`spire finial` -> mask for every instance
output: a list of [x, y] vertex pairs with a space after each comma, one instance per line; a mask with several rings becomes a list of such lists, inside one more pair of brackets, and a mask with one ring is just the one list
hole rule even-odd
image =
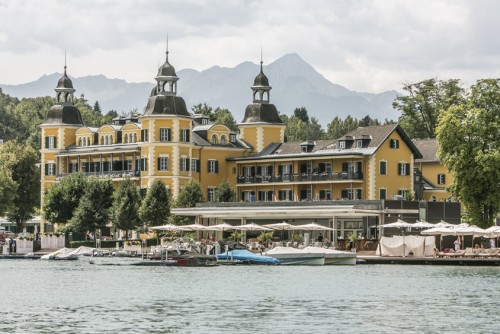
[[263, 58], [262, 53], [263, 55], [262, 47], [261, 45], [261, 62], [260, 60], [261, 68], [261, 72], [263, 72]]
[[166, 45], [166, 60], [168, 63], [168, 56], [169, 52], [168, 47], [168, 34], [167, 32]]
[[64, 71], [65, 76], [66, 74], [66, 67], [67, 69], [66, 62], [66, 49], [65, 52], [65, 56]]

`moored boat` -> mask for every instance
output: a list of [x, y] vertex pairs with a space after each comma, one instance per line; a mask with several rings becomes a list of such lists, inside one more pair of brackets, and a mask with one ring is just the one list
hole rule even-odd
[[355, 265], [357, 261], [357, 253], [341, 251], [325, 248], [316, 247], [312, 246], [309, 246], [303, 249], [303, 250], [313, 254], [324, 254], [325, 260], [325, 265]]
[[307, 251], [290, 247], [275, 247], [275, 248], [268, 250], [264, 254], [278, 259], [282, 265], [325, 265], [325, 254], [316, 253], [312, 253]]

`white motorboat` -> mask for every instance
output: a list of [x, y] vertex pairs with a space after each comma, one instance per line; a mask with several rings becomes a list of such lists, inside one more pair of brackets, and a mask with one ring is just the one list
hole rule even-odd
[[357, 260], [357, 254], [352, 252], [341, 251], [325, 248], [316, 247], [312, 246], [307, 246], [303, 250], [313, 254], [324, 254], [325, 260], [325, 265], [355, 265]]
[[307, 251], [303, 249], [298, 249], [290, 247], [276, 247], [267, 251], [262, 255], [270, 256], [278, 259], [282, 265], [325, 265], [325, 255], [318, 253], [312, 253]]

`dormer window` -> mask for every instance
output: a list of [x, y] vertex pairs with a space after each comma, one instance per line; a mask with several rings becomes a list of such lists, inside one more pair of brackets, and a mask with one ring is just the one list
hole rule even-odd
[[230, 142], [232, 143], [236, 142], [236, 135], [234, 134], [230, 134]]
[[201, 123], [203, 125], [207, 125], [208, 123], [208, 119], [206, 118], [202, 118]]
[[225, 135], [222, 135], [221, 138], [220, 143], [221, 141], [221, 145], [225, 145], [227, 144], [227, 140]]
[[307, 153], [307, 146], [306, 145], [302, 145], [301, 147], [302, 151], [302, 153]]
[[356, 148], [362, 148], [363, 146], [363, 140], [359, 139], [360, 140], [356, 140]]
[[346, 142], [344, 141], [340, 141], [339, 144], [339, 148], [341, 149], [345, 149], [346, 147]]
[[390, 142], [390, 148], [394, 149], [398, 149], [399, 147], [399, 140], [395, 139], [391, 139]]
[[213, 134], [211, 140], [211, 141], [213, 145], [217, 145], [218, 143], [218, 139], [216, 134]]

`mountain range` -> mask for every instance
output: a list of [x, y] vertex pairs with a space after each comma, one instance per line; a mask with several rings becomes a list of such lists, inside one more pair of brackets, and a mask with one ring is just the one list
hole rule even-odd
[[[285, 55], [263, 68], [272, 88], [269, 99], [281, 113], [291, 115], [296, 107], [306, 107], [310, 117], [316, 117], [324, 128], [336, 116], [343, 118], [350, 115], [359, 119], [368, 115], [379, 120], [390, 119], [397, 119], [400, 113], [392, 108], [392, 101], [400, 94], [395, 91], [387, 91], [380, 94], [355, 92], [329, 81], [296, 53]], [[201, 72], [193, 69], [183, 69], [178, 71], [178, 94], [184, 98], [188, 109], [199, 103], [206, 103], [214, 108], [218, 107], [230, 109], [238, 123], [242, 121], [246, 106], [252, 102], [252, 92], [250, 88], [255, 77], [260, 72], [260, 65], [246, 61], [232, 68], [214, 66]], [[136, 109], [141, 112], [145, 106], [154, 82], [129, 83], [121, 79], [110, 79], [101, 74], [76, 78], [71, 77], [76, 91], [75, 96], [84, 95], [91, 105], [98, 100], [103, 113], [113, 109], [120, 113]], [[55, 73], [40, 77], [37, 81], [16, 85], [0, 84], [0, 88], [7, 94], [20, 98], [54, 95], [54, 89], [62, 73]], [[152, 73], [150, 78], [154, 79], [156, 73]]]

